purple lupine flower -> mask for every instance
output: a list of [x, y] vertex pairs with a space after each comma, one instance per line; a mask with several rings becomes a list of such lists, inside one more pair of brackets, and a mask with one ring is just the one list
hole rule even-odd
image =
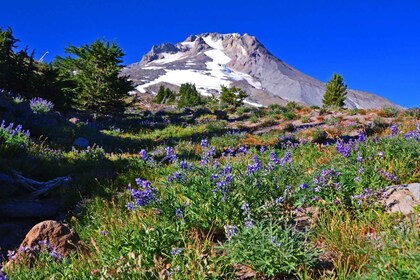
[[293, 164], [293, 159], [291, 157], [291, 152], [289, 151], [287, 151], [283, 158], [280, 161], [280, 165], [284, 166], [287, 163]]
[[298, 187], [302, 190], [309, 188], [309, 184], [305, 183], [303, 184], [302, 184]]
[[142, 160], [147, 160], [148, 157], [147, 152], [145, 149], [142, 149], [139, 153], [141, 157]]
[[52, 110], [54, 106], [55, 105], [51, 102], [46, 100], [39, 97], [36, 97], [30, 100], [30, 107], [34, 113], [46, 113]]
[[397, 125], [392, 125], [390, 128], [391, 132], [391, 136], [397, 136], [398, 134], [398, 129]]
[[208, 147], [208, 140], [206, 139], [202, 139], [200, 145], [203, 149], [204, 148]]
[[414, 140], [420, 141], [420, 122], [416, 124], [416, 129], [413, 131], [409, 131], [411, 132], [406, 133], [404, 137], [407, 139], [416, 139]]
[[99, 233], [102, 235], [107, 235], [110, 233], [106, 230], [103, 230]]
[[228, 155], [233, 156], [234, 156], [235, 152], [234, 148], [233, 148], [229, 146], [226, 151]]
[[272, 243], [274, 246], [281, 247], [283, 245], [282, 242], [278, 242], [276, 237], [274, 235], [272, 238]]
[[183, 213], [182, 209], [178, 208], [175, 210], [175, 217], [178, 219], [183, 219]]
[[180, 254], [182, 252], [182, 248], [176, 247], [175, 249], [174, 246], [171, 250], [171, 254], [172, 256], [176, 256]]
[[166, 155], [165, 159], [168, 159], [170, 161], [174, 161], [176, 159], [176, 155], [172, 147], [169, 146], [165, 148]]
[[184, 170], [187, 170], [189, 166], [187, 161], [185, 160], [184, 160], [180, 162], [180, 168]]
[[178, 183], [180, 183], [182, 179], [182, 173], [178, 172], [174, 172], [174, 176], [173, 174], [174, 179], [176, 179]]
[[284, 201], [284, 197], [279, 197], [275, 199], [275, 203], [279, 205], [283, 203]]
[[278, 165], [280, 164], [280, 161], [277, 157], [274, 151], [271, 151], [270, 154], [270, 160], [273, 164]]
[[361, 143], [366, 141], [366, 138], [365, 131], [361, 130], [359, 133], [357, 140], [357, 142], [360, 142]]
[[131, 211], [135, 209], [135, 205], [133, 203], [129, 202], [124, 206], [130, 211]]
[[260, 153], [264, 153], [266, 149], [264, 146], [261, 146], [260, 151]]
[[386, 180], [391, 181], [395, 181], [395, 182], [399, 181], [399, 179], [396, 175], [389, 173], [384, 170], [380, 168], [379, 167], [378, 171], [382, 177], [384, 177]]
[[362, 163], [364, 159], [363, 158], [361, 154], [359, 152], [356, 159], [358, 163]]
[[262, 169], [262, 164], [259, 159], [257, 155], [256, 154], [253, 158], [254, 163], [247, 166], [247, 170], [249, 174], [252, 174]]
[[242, 146], [238, 148], [238, 152], [244, 154], [248, 153], [247, 152], [247, 148], [244, 146]]
[[253, 225], [253, 221], [250, 215], [250, 209], [249, 204], [250, 203], [246, 202], [241, 206], [242, 212], [242, 213], [245, 217], [244, 222], [245, 220], [245, 227], [248, 228], [252, 227]]
[[233, 237], [237, 234], [237, 227], [234, 225], [227, 225], [223, 228], [225, 229], [225, 234], [227, 238], [227, 239], [231, 239]]
[[[129, 190], [132, 197], [135, 201], [135, 204], [142, 207], [147, 205], [151, 203], [151, 202], [155, 200], [155, 196], [156, 190], [152, 188], [150, 182], [146, 180], [143, 180], [139, 178], [135, 179], [137, 185], [141, 188], [137, 190], [130, 187], [129, 185]], [[126, 206], [127, 209], [132, 210], [132, 205], [128, 204]]]
[[336, 151], [341, 154], [346, 158], [350, 156], [351, 150], [352, 152], [353, 146], [354, 144], [352, 140], [349, 141], [348, 144], [345, 144], [343, 140], [338, 140], [336, 144]]
[[381, 151], [377, 153], [378, 157], [383, 158], [384, 158], [384, 153], [385, 152]]
[[212, 145], [207, 152], [206, 155], [208, 157], [213, 157], [215, 154], [215, 149]]
[[218, 178], [218, 174], [212, 174], [210, 177], [210, 182], [216, 181]]
[[49, 252], [49, 256], [53, 259], [57, 261], [59, 261], [63, 260], [63, 256], [56, 251], [54, 250], [53, 250]]

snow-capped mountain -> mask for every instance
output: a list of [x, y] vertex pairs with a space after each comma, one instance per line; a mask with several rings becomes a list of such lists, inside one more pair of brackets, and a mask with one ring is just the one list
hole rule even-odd
[[[175, 44], [166, 43], [158, 46], [153, 46], [150, 52], [143, 56], [142, 61], [130, 65], [123, 69], [122, 74], [129, 76], [136, 86], [137, 90], [142, 93], [156, 93], [161, 84], [174, 89], [185, 83], [194, 83], [202, 95], [219, 95], [220, 85], [241, 87], [250, 95], [245, 102], [254, 106], [268, 105], [274, 103], [284, 104], [289, 101], [294, 101], [310, 105], [322, 105], [322, 97], [325, 91], [324, 83], [300, 72], [274, 56], [254, 37], [247, 34], [242, 35], [235, 33], [230, 34], [208, 33], [189, 36], [185, 41]], [[396, 105], [384, 98], [370, 93], [353, 90], [348, 90], [346, 104], [348, 108], [376, 108]]]

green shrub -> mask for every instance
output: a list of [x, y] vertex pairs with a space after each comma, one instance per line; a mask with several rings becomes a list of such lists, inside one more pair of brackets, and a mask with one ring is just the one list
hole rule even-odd
[[232, 264], [241, 264], [249, 266], [260, 274], [267, 277], [271, 277], [296, 273], [299, 269], [309, 269], [314, 263], [317, 253], [313, 246], [309, 242], [307, 235], [296, 231], [291, 226], [284, 226], [271, 222], [259, 222], [249, 228], [243, 227], [236, 229], [231, 227], [226, 229], [228, 231], [228, 236], [233, 235], [227, 242], [223, 244], [223, 248], [227, 253], [227, 259]]

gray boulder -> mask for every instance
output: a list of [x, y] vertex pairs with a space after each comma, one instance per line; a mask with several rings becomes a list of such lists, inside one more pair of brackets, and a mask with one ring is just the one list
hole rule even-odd
[[414, 212], [414, 208], [420, 204], [420, 183], [415, 183], [411, 184], [392, 186], [387, 188], [383, 194], [382, 204], [388, 212], [394, 213], [399, 212], [404, 214], [408, 214]]
[[86, 138], [80, 137], [79, 137], [73, 142], [73, 146], [76, 148], [82, 149], [86, 149], [89, 145], [90, 146], [89, 142]]

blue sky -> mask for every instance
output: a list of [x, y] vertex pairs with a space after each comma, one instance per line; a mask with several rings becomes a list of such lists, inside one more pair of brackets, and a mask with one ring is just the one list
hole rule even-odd
[[420, 106], [420, 0], [383, 1], [373, 0], [334, 1], [326, 0], [308, 1], [300, 0], [259, 0], [255, 1], [187, 0], [181, 1], [153, 0], [75, 0], [71, 1], [43, 0], [15, 0], [2, 3], [0, 11], [0, 28], [12, 27], [15, 37], [21, 40], [20, 46], [28, 45], [30, 50], [35, 49], [37, 59], [49, 50], [46, 60], [51, 60], [57, 55], [63, 55], [64, 48], [70, 44], [77, 46], [91, 42], [98, 38], [117, 41], [126, 54], [125, 63], [129, 64], [140, 60], [143, 55], [151, 49], [152, 45], [167, 42], [175, 43], [183, 40], [190, 35], [206, 32], [232, 33], [231, 32], [247, 33], [256, 37], [270, 52], [297, 69], [326, 83], [333, 72], [341, 73], [350, 88], [372, 92], [383, 96], [401, 105], [409, 107]]

